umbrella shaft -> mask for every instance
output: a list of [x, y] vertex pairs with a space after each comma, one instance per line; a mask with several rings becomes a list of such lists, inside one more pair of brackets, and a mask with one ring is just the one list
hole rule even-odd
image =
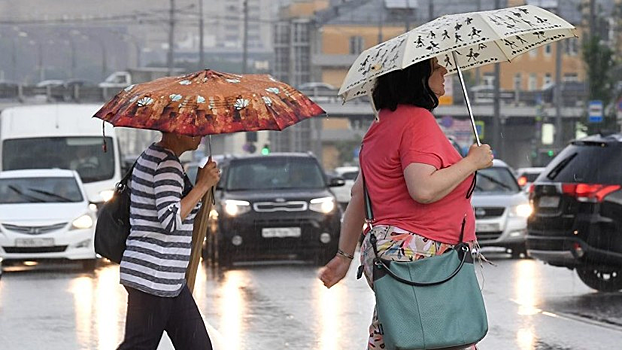
[[469, 98], [466, 87], [461, 69], [457, 61], [457, 57], [455, 51], [452, 52], [455, 66], [456, 67], [462, 90], [467, 108], [470, 118], [473, 132], [478, 146], [481, 146], [481, 144], [477, 130]]

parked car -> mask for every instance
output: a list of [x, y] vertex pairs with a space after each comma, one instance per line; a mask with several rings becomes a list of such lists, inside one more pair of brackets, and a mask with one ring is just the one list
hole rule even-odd
[[513, 258], [517, 258], [526, 253], [525, 243], [526, 235], [527, 218], [531, 213], [531, 209], [527, 195], [522, 192], [510, 167], [502, 161], [495, 159], [492, 167], [477, 171], [476, 186], [472, 198], [472, 204], [474, 208], [476, 217], [476, 233], [479, 244], [483, 247], [488, 246], [503, 247], [509, 250]]
[[338, 178], [342, 178], [344, 181], [344, 186], [334, 187], [332, 190], [336, 197], [338, 202], [344, 211], [351, 198], [351, 190], [357, 177], [359, 173], [359, 167], [355, 166], [343, 166], [335, 168], [331, 175], [333, 175]]
[[535, 212], [528, 220], [527, 248], [529, 255], [550, 265], [575, 269], [580, 279], [588, 286], [599, 291], [616, 291], [622, 289], [622, 134], [594, 135], [571, 142], [558, 156], [553, 159], [530, 188], [530, 199]]
[[525, 167], [523, 168], [518, 168], [516, 171], [517, 182], [526, 193], [528, 191], [530, 186], [533, 182], [540, 174], [546, 167]]
[[210, 220], [215, 221], [208, 225], [216, 231], [211, 233], [216, 238], [217, 260], [222, 267], [230, 265], [235, 261], [280, 258], [290, 258], [295, 255], [302, 260], [312, 260], [316, 263], [323, 264], [333, 257], [337, 251], [342, 211], [329, 187], [344, 185], [342, 180], [327, 182], [322, 168], [316, 158], [307, 153], [274, 153], [266, 156], [252, 156], [229, 159], [223, 170], [220, 181], [217, 187], [215, 211], [210, 215]]
[[34, 170], [0, 171], [0, 257], [6, 262], [17, 260], [66, 259], [81, 261], [85, 269], [91, 270], [95, 267], [97, 259], [94, 249], [93, 239], [96, 216], [94, 205], [90, 205], [79, 175], [76, 171], [55, 169], [38, 169]]

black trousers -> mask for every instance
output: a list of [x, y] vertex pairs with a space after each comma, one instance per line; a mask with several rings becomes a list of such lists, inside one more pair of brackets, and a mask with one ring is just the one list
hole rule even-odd
[[186, 285], [177, 297], [170, 298], [154, 296], [126, 286], [128, 293], [128, 301], [125, 332], [125, 338], [118, 348], [120, 350], [130, 349], [135, 350], [155, 350], [160, 342], [163, 332], [166, 331], [176, 349], [191, 350], [197, 349], [206, 350], [212, 350], [212, 345], [204, 323], [197, 306], [188, 288]]

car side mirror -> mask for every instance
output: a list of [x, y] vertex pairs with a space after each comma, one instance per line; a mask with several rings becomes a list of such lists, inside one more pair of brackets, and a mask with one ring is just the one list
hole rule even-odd
[[329, 179], [328, 187], [337, 187], [344, 186], [345, 184], [345, 179], [341, 177], [333, 177]]

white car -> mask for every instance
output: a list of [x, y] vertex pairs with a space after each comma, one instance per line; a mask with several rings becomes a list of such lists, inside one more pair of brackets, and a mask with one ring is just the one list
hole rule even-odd
[[359, 167], [355, 166], [342, 166], [334, 169], [333, 174], [339, 177], [342, 177], [345, 181], [344, 186], [334, 187], [331, 188], [336, 197], [338, 202], [342, 207], [345, 211], [345, 208], [349, 202], [351, 197], [351, 189], [358, 175], [359, 171]]
[[476, 186], [472, 198], [472, 204], [475, 210], [476, 222], [476, 233], [479, 244], [483, 247], [488, 246], [502, 247], [511, 250], [512, 257], [519, 258], [521, 254], [526, 254], [525, 244], [527, 229], [527, 219], [531, 214], [532, 209], [529, 203], [528, 196], [522, 191], [512, 171], [507, 164], [500, 160], [494, 160], [492, 167], [478, 171]]
[[95, 252], [93, 239], [96, 217], [95, 206], [89, 203], [79, 175], [75, 171], [55, 169], [38, 169], [34, 170], [0, 171], [0, 260], [4, 259], [5, 264], [11, 260], [65, 259], [82, 261], [84, 269], [91, 270], [96, 266], [97, 257]]

